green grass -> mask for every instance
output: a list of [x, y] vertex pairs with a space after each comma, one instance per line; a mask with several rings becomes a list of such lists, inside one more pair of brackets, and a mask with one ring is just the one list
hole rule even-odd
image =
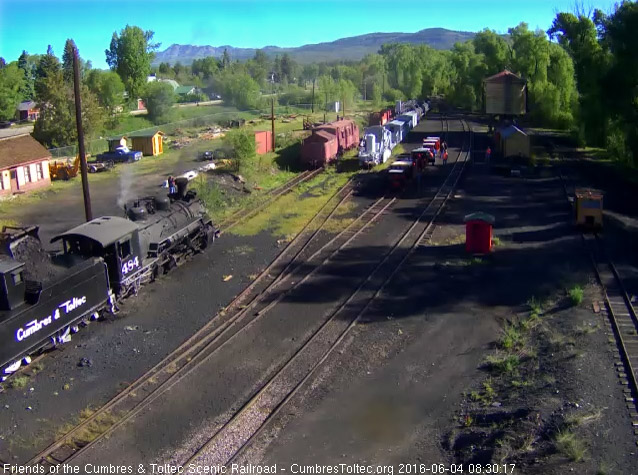
[[8, 382], [8, 386], [9, 388], [20, 389], [24, 388], [28, 384], [30, 380], [29, 376], [25, 375], [14, 375], [14, 376], [10, 378]]
[[576, 462], [582, 461], [586, 453], [586, 449], [584, 444], [581, 440], [577, 438], [575, 434], [567, 430], [560, 430], [556, 436], [554, 442], [557, 451], [570, 459], [571, 461]]
[[531, 310], [532, 314], [536, 314], [539, 315], [543, 313], [543, 306], [542, 302], [537, 299], [536, 297], [532, 296], [527, 302], [527, 304]]
[[583, 300], [584, 294], [584, 290], [578, 285], [576, 285], [568, 290], [568, 296], [570, 301], [573, 306], [577, 306], [581, 304]]
[[499, 346], [503, 349], [507, 351], [513, 351], [522, 348], [525, 342], [525, 338], [521, 331], [521, 329], [518, 325], [512, 324], [507, 324], [503, 330], [503, 334], [499, 342]]
[[520, 364], [520, 359], [518, 355], [504, 355], [496, 354], [494, 355], [489, 355], [486, 359], [486, 363], [489, 369], [494, 372], [500, 374], [510, 374], [516, 371]]
[[312, 218], [317, 212], [328, 200], [332, 194], [346, 183], [350, 175], [343, 173], [338, 174], [329, 170], [291, 192], [281, 197], [268, 206], [257, 215], [232, 229], [230, 233], [242, 236], [251, 236], [263, 231], [270, 231], [273, 236], [290, 239], [296, 235]]

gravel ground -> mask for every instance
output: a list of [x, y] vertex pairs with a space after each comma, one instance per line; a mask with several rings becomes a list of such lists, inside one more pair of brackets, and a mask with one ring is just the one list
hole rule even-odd
[[[259, 386], [285, 362], [307, 336], [314, 332], [336, 306], [345, 299], [374, 266], [381, 256], [411, 222], [412, 216], [419, 212], [427, 201], [413, 193], [384, 218], [354, 241], [351, 247], [287, 297], [274, 309], [267, 313], [228, 345], [224, 346], [179, 385], [165, 394], [133, 421], [115, 432], [108, 440], [102, 440], [73, 462], [79, 465], [87, 462], [106, 463], [115, 457], [124, 464], [162, 461], [183, 462], [241, 406]], [[423, 181], [422, 195], [428, 194], [441, 179], [441, 170], [433, 170]], [[357, 200], [368, 200], [376, 194], [372, 187], [363, 190]], [[376, 184], [384, 184], [375, 179]]]
[[[499, 460], [505, 446], [486, 443], [486, 436], [498, 429], [510, 430], [509, 419], [517, 427], [525, 428], [532, 416], [536, 424], [527, 454], [511, 453], [517, 473], [636, 473], [634, 439], [622, 392], [614, 370], [614, 349], [607, 341], [605, 317], [591, 312], [591, 301], [599, 297], [589, 266], [578, 236], [569, 224], [570, 214], [559, 181], [548, 177], [528, 180], [490, 176], [479, 166], [469, 169], [432, 238], [436, 246], [422, 247], [368, 316], [366, 324], [360, 325], [325, 365], [322, 372], [297, 395], [236, 462], [259, 464], [333, 464], [337, 463], [394, 464], [397, 471], [400, 463], [458, 463], [472, 461]], [[485, 356], [493, 353], [504, 323], [527, 311], [529, 299], [534, 296], [551, 308], [543, 318], [542, 331], [531, 340], [541, 347], [535, 365], [521, 375], [537, 378], [523, 391], [498, 386], [494, 406], [480, 409], [492, 416], [485, 428], [476, 420], [466, 429], [463, 416], [476, 409], [466, 395], [490, 381], [484, 367]], [[502, 241], [491, 256], [475, 261], [463, 251], [463, 215], [479, 210], [496, 215], [496, 234]], [[572, 428], [585, 447], [583, 462], [573, 462], [554, 446], [558, 422], [573, 414], [587, 421]], [[572, 309], [550, 303], [564, 301], [564, 289], [578, 282], [586, 288], [584, 304]], [[541, 346], [554, 338], [559, 347]]]
[[[207, 322], [251, 281], [254, 275], [267, 266], [282, 249], [276, 237], [264, 232], [252, 237], [223, 236], [209, 250], [155, 283], [144, 288], [136, 298], [127, 299], [120, 314], [75, 335], [72, 342], [47, 355], [41, 363], [42, 369], [30, 379], [24, 388], [12, 388], [0, 394], [0, 460], [23, 462], [50, 443], [56, 431], [67, 424], [75, 422], [83, 409], [99, 407], [164, 357]], [[351, 210], [354, 215], [371, 200], [367, 197], [355, 198], [357, 206]], [[77, 365], [82, 358], [90, 359], [91, 367]], [[316, 242], [325, 242], [329, 236], [323, 233]], [[222, 276], [232, 274], [231, 281], [223, 282]]]

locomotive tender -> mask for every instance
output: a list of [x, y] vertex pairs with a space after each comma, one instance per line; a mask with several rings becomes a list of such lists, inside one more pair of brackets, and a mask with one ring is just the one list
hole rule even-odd
[[116, 301], [138, 291], [140, 286], [176, 266], [187, 257], [207, 248], [219, 235], [201, 202], [193, 191], [186, 192], [187, 180], [177, 179], [177, 193], [164, 197], [151, 197], [136, 200], [126, 211], [127, 217], [104, 216], [75, 227], [53, 238], [51, 242], [62, 241], [63, 251], [50, 255], [43, 250], [38, 237], [38, 228], [3, 228], [0, 238], [0, 364], [2, 379], [30, 360], [29, 355], [41, 349], [69, 341], [71, 333], [77, 331], [79, 323], [98, 318], [102, 311], [116, 312]]

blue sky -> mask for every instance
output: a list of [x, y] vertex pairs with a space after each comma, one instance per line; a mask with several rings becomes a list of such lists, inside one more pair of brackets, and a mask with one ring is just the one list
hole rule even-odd
[[[442, 27], [455, 30], [478, 31], [486, 27], [502, 32], [524, 20], [533, 28], [548, 29], [557, 11], [572, 11], [575, 0], [408, 0], [403, 2], [386, 0], [325, 0], [214, 0], [204, 1], [180, 0], [176, 1], [158, 0], [0, 0], [0, 55], [8, 61], [16, 60], [24, 48], [31, 54], [45, 53], [49, 43], [57, 56], [61, 56], [65, 40], [72, 37], [78, 46], [81, 56], [92, 61], [94, 67], [106, 68], [104, 51], [109, 45], [112, 33], [130, 24], [155, 32], [154, 40], [161, 43], [160, 51], [174, 43], [218, 46], [227, 44], [238, 47], [261, 47], [269, 45], [288, 47], [334, 40], [340, 38], [374, 32], [414, 32], [425, 28]], [[614, 0], [597, 0], [584, 5], [610, 11]]]

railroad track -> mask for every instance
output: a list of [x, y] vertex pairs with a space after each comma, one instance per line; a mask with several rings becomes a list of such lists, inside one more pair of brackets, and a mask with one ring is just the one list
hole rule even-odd
[[[581, 236], [585, 247], [588, 252], [597, 280], [601, 286], [605, 306], [604, 310], [609, 319], [614, 338], [620, 357], [614, 364], [623, 389], [625, 403], [629, 413], [634, 431], [634, 435], [638, 436], [638, 318], [633, 304], [626, 290], [621, 277], [614, 264], [605, 251], [602, 237], [597, 233], [588, 233], [582, 232]], [[569, 198], [575, 194], [569, 192], [565, 177], [561, 172], [560, 177], [565, 194], [574, 210], [574, 204]]]
[[274, 418], [309, 380], [329, 357], [359, 321], [376, 298], [380, 295], [416, 249], [431, 237], [435, 221], [453, 192], [467, 163], [471, 146], [471, 131], [467, 129], [470, 139], [466, 150], [461, 149], [455, 163], [445, 181], [417, 219], [399, 238], [367, 277], [356, 289], [321, 325], [313, 334], [308, 336], [302, 345], [280, 369], [225, 423], [217, 430], [215, 434], [186, 461], [182, 465], [194, 464], [202, 466], [225, 465], [233, 462], [264, 429], [266, 423]]
[[[311, 171], [305, 171], [301, 173], [281, 186], [270, 191], [263, 196], [264, 200], [260, 203], [258, 207], [238, 210], [224, 221], [221, 226], [223, 232], [227, 231], [256, 214], [279, 197], [289, 192], [301, 183], [311, 180], [324, 170], [321, 168]], [[31, 356], [31, 361], [29, 365], [24, 365], [12, 374], [5, 377], [2, 382], [8, 381], [7, 384], [10, 385], [10, 379], [20, 374], [29, 373], [36, 364], [46, 357], [47, 351]], [[4, 386], [0, 385], [0, 392], [3, 392]], [[253, 288], [251, 284], [250, 291]], [[349, 182], [346, 186], [350, 186]]]
[[[30, 460], [27, 464], [48, 466], [71, 462], [74, 458], [132, 418], [200, 365], [241, 331], [249, 326], [335, 255], [348, 246], [350, 242], [387, 211], [397, 199], [384, 197], [378, 200], [340, 233], [303, 261], [299, 259], [309, 252], [309, 244], [339, 207], [352, 194], [352, 182], [336, 193], [278, 258], [246, 289], [232, 301], [222, 314], [230, 316], [222, 320], [215, 318], [167, 357], [84, 421]], [[90, 441], [85, 440], [85, 434], [95, 429], [95, 425], [103, 426], [105, 420], [115, 420], [108, 428]], [[291, 283], [291, 278], [302, 264], [314, 269], [299, 281]], [[277, 266], [286, 260], [291, 254], [295, 254], [280, 272], [273, 278]], [[308, 229], [314, 229], [313, 222], [321, 222], [314, 232], [304, 232]], [[258, 287], [262, 280], [266, 281], [264, 290], [258, 291]], [[334, 199], [339, 201], [333, 208], [327, 205]], [[282, 285], [288, 283], [287, 288]]]
[[300, 184], [310, 180], [322, 172], [324, 168], [320, 168], [310, 171], [304, 171], [283, 185], [270, 191], [263, 196], [263, 199], [257, 207], [253, 208], [241, 209], [234, 213], [221, 223], [220, 227], [222, 232], [226, 232], [242, 222], [256, 214], [279, 197], [287, 193]]
[[[201, 364], [242, 330], [248, 327], [341, 250], [386, 212], [397, 199], [382, 197], [374, 203], [341, 232], [308, 257], [310, 247], [315, 237], [344, 202], [349, 199], [353, 191], [353, 183], [349, 182], [338, 190], [278, 257], [241, 293], [221, 312], [221, 317], [213, 319], [159, 363], [84, 421], [30, 460], [29, 465], [41, 464], [48, 466], [69, 462], [82, 451], [109, 434], [136, 415], [145, 407]], [[83, 440], [87, 431], [92, 431], [96, 425], [102, 426], [105, 420], [116, 421], [92, 441]], [[314, 268], [304, 278], [296, 282], [290, 280], [301, 265]], [[336, 205], [328, 206], [336, 200]]]

